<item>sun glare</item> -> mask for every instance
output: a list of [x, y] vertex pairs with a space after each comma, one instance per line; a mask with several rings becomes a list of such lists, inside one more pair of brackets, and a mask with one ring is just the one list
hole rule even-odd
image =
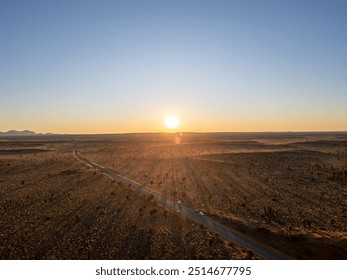
[[167, 117], [164, 121], [166, 127], [170, 129], [174, 129], [178, 127], [180, 123], [180, 120], [175, 116], [171, 116]]

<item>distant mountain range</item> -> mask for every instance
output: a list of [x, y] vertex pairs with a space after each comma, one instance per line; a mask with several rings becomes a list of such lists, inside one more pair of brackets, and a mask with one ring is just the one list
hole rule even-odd
[[25, 136], [36, 135], [36, 132], [27, 130], [22, 131], [10, 130], [11, 131], [4, 132], [0, 132], [0, 136]]

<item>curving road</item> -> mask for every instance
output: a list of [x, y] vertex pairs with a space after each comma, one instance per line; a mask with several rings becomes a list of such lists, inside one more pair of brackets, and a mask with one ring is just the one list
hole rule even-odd
[[279, 260], [292, 259], [292, 258], [279, 251], [264, 244], [242, 233], [227, 227], [219, 223], [206, 215], [202, 215], [176, 201], [151, 191], [144, 186], [129, 179], [121, 176], [95, 163], [90, 161], [82, 156], [79, 151], [73, 150], [73, 155], [78, 159], [87, 165], [99, 171], [115, 180], [124, 184], [136, 192], [148, 195], [153, 195], [155, 200], [164, 207], [180, 213], [191, 220], [206, 227], [222, 236], [226, 239], [247, 249], [251, 250], [256, 254], [264, 259]]

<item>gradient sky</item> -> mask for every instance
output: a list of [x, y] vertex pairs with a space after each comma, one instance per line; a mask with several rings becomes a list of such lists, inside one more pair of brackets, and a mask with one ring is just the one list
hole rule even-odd
[[305, 1], [218, 0], [132, 1], [71, 1], [32, 1], [0, 0], [0, 131], [29, 129], [39, 132], [80, 133], [153, 132], [167, 131], [162, 122], [167, 115], [175, 114], [182, 120], [180, 131], [276, 131], [347, 130], [347, 1]]

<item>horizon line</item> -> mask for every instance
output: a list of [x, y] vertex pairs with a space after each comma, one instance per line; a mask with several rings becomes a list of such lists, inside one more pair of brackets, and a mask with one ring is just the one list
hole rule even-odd
[[220, 134], [225, 133], [237, 133], [241, 134], [246, 133], [244, 134], [251, 133], [347, 133], [347, 130], [302, 130], [294, 131], [296, 130], [273, 131], [272, 130], [266, 131], [174, 131], [170, 132], [168, 131], [148, 132], [144, 131], [136, 132], [126, 132], [92, 133], [66, 133], [44, 132], [37, 132], [30, 130], [10, 130], [6, 132], [0, 131], [0, 136], [7, 136], [5, 135], [1, 135], [7, 133], [11, 131], [22, 132], [33, 132], [36, 134], [28, 135], [21, 135], [19, 134], [15, 136], [38, 136], [43, 135], [41, 136], [54, 135], [115, 135], [138, 134], [165, 134], [188, 133], [202, 133], [200, 134], [207, 133], [205, 134], [212, 133]]

